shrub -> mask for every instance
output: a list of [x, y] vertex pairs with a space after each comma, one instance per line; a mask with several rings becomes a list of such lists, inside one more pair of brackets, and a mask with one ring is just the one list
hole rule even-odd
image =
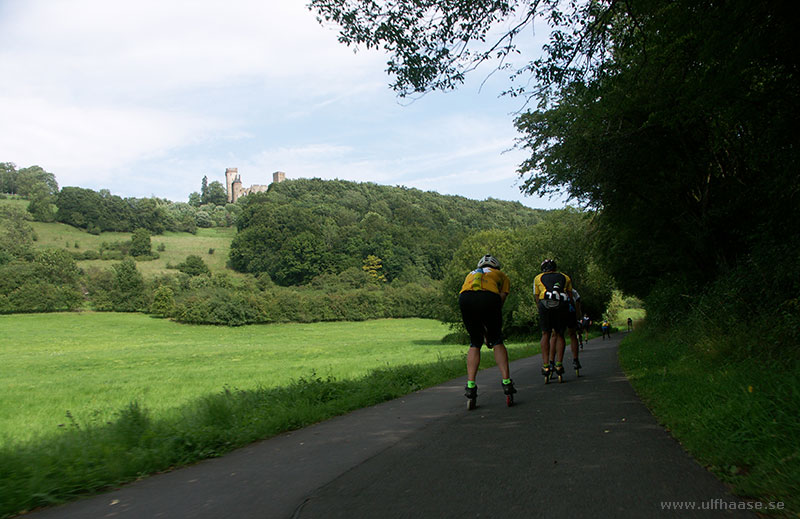
[[157, 288], [153, 297], [153, 302], [150, 307], [150, 313], [164, 317], [168, 317], [172, 315], [175, 309], [175, 301], [173, 288], [164, 285]]
[[130, 248], [130, 254], [135, 257], [151, 255], [151, 244], [150, 233], [147, 229], [139, 228], [134, 231], [131, 239]]
[[189, 255], [184, 262], [177, 265], [178, 270], [191, 276], [206, 275], [210, 275], [210, 270], [208, 267], [200, 257], [196, 255]]

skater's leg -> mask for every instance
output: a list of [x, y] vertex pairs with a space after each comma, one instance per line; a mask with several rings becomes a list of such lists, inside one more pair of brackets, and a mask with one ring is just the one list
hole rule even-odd
[[510, 373], [508, 356], [507, 349], [503, 343], [493, 346], [494, 359], [500, 371], [502, 379], [506, 380], [510, 378]]
[[550, 348], [551, 334], [550, 330], [545, 332], [542, 332], [542, 336], [540, 344], [542, 357], [543, 365], [549, 365], [551, 346]]
[[573, 359], [577, 359], [579, 357], [579, 353], [578, 346], [579, 348], [579, 343], [576, 330], [572, 328], [569, 329], [570, 341], [570, 346], [572, 354]]
[[556, 333], [557, 341], [556, 361], [560, 363], [563, 362], [564, 351], [565, 349], [565, 340], [563, 334]]
[[468, 352], [467, 361], [467, 378], [468, 382], [475, 382], [477, 373], [479, 367], [480, 361], [480, 347], [470, 347]]

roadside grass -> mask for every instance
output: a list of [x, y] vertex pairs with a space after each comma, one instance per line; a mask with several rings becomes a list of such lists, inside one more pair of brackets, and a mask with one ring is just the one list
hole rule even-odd
[[[0, 335], [12, 338], [0, 346], [1, 421], [0, 472], [1, 517], [83, 496], [153, 473], [219, 455], [248, 443], [387, 400], [464, 375], [466, 346], [441, 343], [448, 327], [436, 321], [413, 319], [334, 323], [288, 324], [226, 328], [181, 325], [136, 314], [85, 313], [0, 316]], [[512, 361], [538, 352], [528, 344], [508, 344]], [[482, 369], [494, 365], [492, 355], [482, 355]]]
[[655, 416], [681, 443], [687, 451], [722, 480], [731, 485], [737, 495], [766, 502], [785, 502], [784, 516], [800, 517], [800, 421], [800, 366], [795, 360], [785, 364], [744, 361], [710, 361], [680, 342], [663, 333], [646, 328], [624, 338], [620, 350], [620, 362], [636, 391]]

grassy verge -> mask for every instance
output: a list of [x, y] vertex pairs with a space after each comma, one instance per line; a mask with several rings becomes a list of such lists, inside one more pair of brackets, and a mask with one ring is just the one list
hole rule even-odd
[[620, 362], [637, 392], [659, 421], [668, 428], [690, 454], [728, 484], [737, 495], [766, 502], [784, 502], [784, 516], [800, 517], [800, 414], [800, 367], [795, 361], [784, 365], [773, 363], [755, 363], [751, 360], [709, 362], [684, 343], [672, 339], [667, 335], [645, 328], [623, 340], [620, 352]]
[[[0, 315], [0, 336], [16, 338], [0, 347], [0, 364], [14, 366], [0, 374], [5, 419], [39, 406], [50, 406], [46, 412], [35, 411], [15, 427], [39, 430], [34, 436], [6, 430], [0, 452], [0, 517], [73, 499], [154, 473], [219, 455], [254, 441], [387, 400], [464, 375], [466, 346], [440, 344], [446, 327], [440, 323], [418, 319], [296, 325], [249, 326], [235, 329], [181, 325], [136, 314], [84, 314]], [[536, 353], [529, 344], [508, 344], [512, 360]], [[10, 408], [16, 395], [34, 394], [22, 407]], [[494, 365], [492, 355], [482, 355], [482, 368]]]

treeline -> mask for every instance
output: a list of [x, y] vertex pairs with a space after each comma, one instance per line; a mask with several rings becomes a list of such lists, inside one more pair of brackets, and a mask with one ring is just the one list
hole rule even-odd
[[378, 262], [385, 280], [442, 279], [454, 251], [470, 233], [491, 229], [509, 229], [533, 225], [540, 220], [541, 212], [525, 207], [518, 203], [495, 200], [478, 201], [414, 189], [341, 181], [325, 181], [318, 179], [301, 179], [272, 184], [266, 193], [251, 194], [241, 199], [242, 210], [237, 220], [238, 233], [231, 246], [230, 264], [236, 271], [252, 273], [268, 273], [277, 284], [284, 286], [308, 284], [318, 276], [370, 268], [368, 264]]
[[[224, 273], [213, 274], [199, 256], [191, 255], [176, 267], [177, 272], [146, 279], [141, 275], [133, 258], [129, 256], [107, 268], [79, 269], [71, 252], [63, 249], [43, 249], [35, 247], [36, 236], [28, 221], [30, 214], [0, 205], [0, 313], [69, 311], [85, 307], [99, 311], [142, 312], [187, 323], [237, 326], [245, 324], [281, 322], [305, 322], [412, 317], [435, 317], [438, 310], [436, 304], [437, 285], [432, 282], [384, 282], [368, 270], [350, 271], [340, 275], [317, 278], [316, 283], [303, 287], [282, 287], [275, 285], [267, 274], [239, 279]], [[138, 259], [151, 254], [148, 232], [140, 229], [133, 234], [131, 241], [123, 244], [126, 251]]]
[[57, 209], [53, 220], [84, 229], [93, 234], [109, 231], [120, 232], [131, 232], [137, 229], [146, 229], [155, 234], [160, 234], [166, 231], [173, 231], [194, 233], [198, 227], [206, 228], [216, 226], [221, 227], [232, 226], [240, 209], [236, 204], [215, 205], [209, 204], [197, 207], [187, 203], [176, 203], [157, 198], [122, 198], [104, 190], [97, 192], [90, 189], [75, 187], [63, 187], [55, 198], [54, 203]]
[[188, 203], [175, 202], [155, 197], [146, 198], [120, 197], [105, 189], [98, 190], [76, 187], [63, 187], [60, 191], [55, 176], [38, 166], [17, 169], [15, 163], [0, 163], [0, 195], [15, 195], [29, 200], [28, 212], [32, 214], [35, 220], [43, 222], [58, 222], [84, 229], [93, 234], [104, 232], [132, 232], [137, 229], [146, 229], [155, 235], [168, 231], [196, 233], [197, 228], [228, 227], [233, 226], [241, 207], [235, 204], [228, 204], [224, 187], [219, 181], [208, 183], [206, 176], [202, 178], [201, 193], [190, 194]]

